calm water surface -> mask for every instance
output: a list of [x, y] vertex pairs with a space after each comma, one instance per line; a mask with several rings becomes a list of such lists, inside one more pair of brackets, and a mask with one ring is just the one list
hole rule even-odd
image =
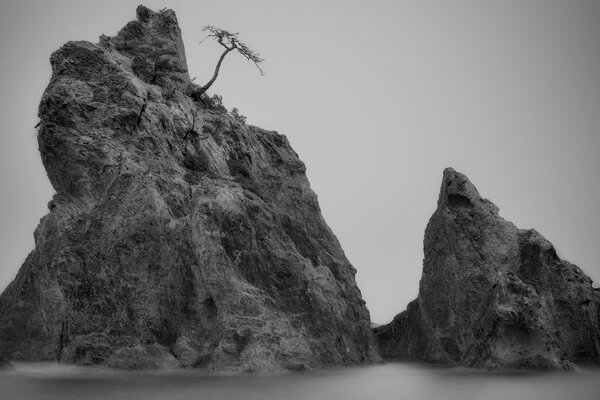
[[333, 400], [421, 399], [536, 400], [559, 400], [600, 399], [600, 369], [582, 369], [575, 373], [496, 373], [468, 371], [401, 363], [389, 363], [384, 365], [272, 376], [247, 375], [243, 376], [217, 376], [195, 371], [147, 372], [128, 372], [57, 365], [19, 364], [12, 370], [0, 372], [0, 399], [81, 400], [109, 399], [145, 400], [164, 399], [174, 400], [187, 399], [234, 399]]

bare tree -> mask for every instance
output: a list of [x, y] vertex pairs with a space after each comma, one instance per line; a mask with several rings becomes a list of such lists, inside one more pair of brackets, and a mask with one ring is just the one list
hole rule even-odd
[[208, 34], [200, 43], [210, 37], [215, 38], [220, 45], [225, 48], [218, 61], [212, 78], [203, 86], [195, 90], [193, 94], [195, 98], [198, 98], [210, 88], [217, 78], [218, 76], [221, 65], [226, 55], [235, 50], [243, 56], [249, 61], [252, 61], [260, 71], [261, 75], [265, 75], [259, 64], [261, 64], [264, 60], [260, 55], [252, 50], [244, 43], [240, 41], [238, 37], [239, 33], [237, 32], [233, 33], [223, 29], [208, 25], [203, 28], [203, 31], [209, 32]]

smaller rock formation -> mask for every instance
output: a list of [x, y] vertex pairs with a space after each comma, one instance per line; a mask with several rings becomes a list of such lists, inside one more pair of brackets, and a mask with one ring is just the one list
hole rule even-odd
[[374, 329], [382, 357], [481, 368], [572, 369], [572, 363], [600, 363], [600, 294], [592, 286], [592, 281], [576, 266], [559, 258], [552, 244], [534, 229], [522, 230], [499, 216], [497, 206], [482, 197], [466, 176], [449, 168], [445, 170], [437, 209], [426, 227], [424, 243], [424, 265], [418, 298], [388, 324]]

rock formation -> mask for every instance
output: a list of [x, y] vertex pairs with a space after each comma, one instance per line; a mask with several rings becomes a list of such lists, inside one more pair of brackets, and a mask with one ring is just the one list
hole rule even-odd
[[377, 358], [372, 337], [369, 314], [354, 278], [356, 272], [322, 217], [317, 199], [306, 178], [305, 167], [283, 135], [241, 123], [207, 98], [190, 99], [195, 86], [189, 80], [181, 33], [173, 10], [154, 12], [140, 5], [136, 20], [127, 24], [115, 37], [102, 36], [99, 43], [70, 42], [51, 55], [52, 77], [39, 106], [40, 125], [38, 139], [42, 160], [56, 194], [35, 232], [35, 248], [0, 298], [0, 355], [12, 360], [57, 360], [70, 363], [104, 364], [125, 368], [168, 368], [182, 366], [201, 366], [226, 371], [298, 369], [369, 362]]
[[488, 200], [482, 198], [467, 177], [449, 168], [445, 170], [437, 209], [431, 218], [425, 232], [423, 273], [418, 297], [388, 325], [374, 329], [382, 357], [482, 368], [503, 368], [570, 369], [573, 363], [600, 362], [600, 293], [592, 288], [592, 281], [576, 266], [560, 259], [551, 243], [535, 230], [522, 230], [498, 216], [498, 208]]

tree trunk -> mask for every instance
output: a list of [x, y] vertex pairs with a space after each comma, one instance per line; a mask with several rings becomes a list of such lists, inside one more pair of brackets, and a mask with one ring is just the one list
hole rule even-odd
[[228, 53], [233, 50], [233, 48], [229, 48], [224, 51], [220, 57], [216, 66], [215, 71], [212, 78], [203, 86], [200, 88], [194, 91], [194, 97], [198, 98], [210, 88], [217, 78], [219, 73], [220, 67], [222, 63], [223, 60]]

